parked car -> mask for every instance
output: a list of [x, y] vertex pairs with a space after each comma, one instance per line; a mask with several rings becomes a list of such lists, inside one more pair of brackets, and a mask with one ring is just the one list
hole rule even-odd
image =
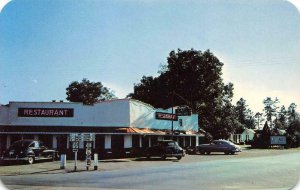
[[15, 142], [3, 153], [2, 160], [5, 161], [21, 160], [25, 161], [30, 164], [32, 164], [37, 160], [51, 160], [58, 159], [58, 152], [54, 150], [46, 148], [41, 141], [27, 139], [25, 140], [20, 140]]
[[163, 141], [158, 141], [156, 145], [153, 146], [148, 148], [146, 152], [147, 152], [147, 158], [154, 157], [160, 157], [163, 159], [165, 159], [167, 157], [175, 157], [179, 160], [183, 157], [185, 156], [185, 151], [178, 145], [176, 141], [170, 140], [161, 140]]
[[212, 152], [223, 152], [226, 154], [234, 154], [237, 152], [241, 152], [241, 148], [233, 143], [229, 141], [225, 140], [214, 140], [212, 143], [208, 144], [200, 144], [200, 145], [196, 147], [196, 152], [198, 152], [201, 154], [209, 154]]

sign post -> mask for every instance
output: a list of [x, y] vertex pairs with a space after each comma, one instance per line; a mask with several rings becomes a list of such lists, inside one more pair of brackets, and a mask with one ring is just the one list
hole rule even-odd
[[[73, 133], [69, 134], [70, 143], [71, 141], [72, 143], [72, 149], [75, 155], [74, 156], [74, 171], [78, 170], [77, 169], [77, 157], [79, 146], [79, 142], [82, 141], [86, 142], [85, 153], [86, 151], [86, 169], [89, 170], [90, 165], [91, 167], [92, 153], [92, 142], [96, 141], [95, 140], [95, 134], [93, 133]], [[98, 164], [97, 165], [98, 167]]]
[[73, 151], [75, 153], [74, 162], [74, 171], [78, 170], [77, 169], [77, 156], [79, 145], [79, 141], [74, 141], [72, 145]]
[[74, 171], [78, 170], [77, 169], [77, 155], [79, 147], [79, 142], [81, 139], [81, 134], [77, 133], [71, 133], [69, 137], [70, 137], [70, 142], [72, 142], [72, 148], [75, 155], [74, 156]]
[[96, 141], [95, 140], [95, 134], [93, 133], [83, 133], [82, 136], [84, 142], [85, 140], [86, 144], [86, 169], [89, 170], [90, 165], [91, 167], [92, 153], [92, 142]]
[[91, 143], [89, 140], [86, 144], [86, 169], [89, 170], [89, 168], [91, 165], [91, 152], [92, 154], [91, 149]]
[[97, 170], [98, 168], [98, 154], [96, 153], [94, 153], [94, 170]]

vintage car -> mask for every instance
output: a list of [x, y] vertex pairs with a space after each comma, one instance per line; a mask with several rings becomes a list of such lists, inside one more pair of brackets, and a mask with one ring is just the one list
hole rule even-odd
[[15, 142], [5, 151], [4, 152], [1, 159], [3, 161], [11, 161], [18, 160], [25, 161], [30, 164], [32, 164], [37, 160], [53, 160], [58, 159], [58, 152], [54, 150], [46, 148], [41, 141], [27, 139], [25, 140], [20, 140]]
[[212, 152], [223, 152], [226, 154], [234, 154], [237, 152], [241, 152], [241, 148], [238, 146], [229, 141], [225, 140], [214, 140], [212, 143], [208, 144], [200, 144], [200, 145], [196, 147], [196, 152], [198, 152], [201, 154], [209, 154]]
[[146, 152], [147, 154], [147, 158], [154, 157], [159, 157], [163, 159], [166, 159], [166, 157], [175, 157], [179, 160], [183, 157], [185, 156], [185, 151], [178, 145], [176, 141], [170, 140], [161, 140], [163, 141], [158, 141], [156, 145], [153, 146], [148, 148]]

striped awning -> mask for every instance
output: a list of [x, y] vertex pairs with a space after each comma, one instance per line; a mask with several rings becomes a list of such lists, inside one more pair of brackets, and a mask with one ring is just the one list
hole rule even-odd
[[117, 132], [122, 133], [138, 134], [150, 134], [165, 135], [166, 133], [166, 132], [159, 130], [155, 130], [146, 128], [142, 128], [128, 127], [123, 127], [125, 128], [120, 128], [116, 129]]

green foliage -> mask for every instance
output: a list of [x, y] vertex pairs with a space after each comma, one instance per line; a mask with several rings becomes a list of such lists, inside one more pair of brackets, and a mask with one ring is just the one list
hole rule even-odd
[[287, 115], [288, 113], [288, 119], [290, 124], [295, 121], [296, 121], [296, 120], [298, 116], [297, 111], [296, 113], [296, 109], [297, 105], [295, 103], [291, 103], [289, 107], [288, 108]]
[[266, 121], [265, 123], [262, 131], [261, 134], [255, 134], [255, 136], [252, 143], [252, 147], [259, 148], [268, 148], [270, 145], [270, 141], [271, 131], [269, 125], [268, 127], [268, 122]]
[[90, 105], [98, 101], [108, 100], [111, 99], [116, 98], [114, 94], [108, 88], [103, 86], [100, 82], [91, 82], [87, 79], [83, 79], [82, 82], [73, 81], [66, 89], [67, 98], [66, 99], [72, 102], [82, 102], [82, 103]]
[[287, 130], [287, 146], [290, 147], [299, 147], [300, 143], [300, 120], [298, 117], [296, 120], [292, 121], [289, 125], [288, 129]]
[[258, 129], [260, 129], [260, 125], [264, 120], [263, 116], [262, 118], [263, 114], [259, 112], [257, 112], [254, 117], [255, 123], [255, 127], [256, 125]]
[[255, 122], [253, 114], [251, 110], [249, 109], [247, 103], [246, 105], [246, 100], [243, 99], [243, 98], [239, 98], [241, 99], [236, 103], [235, 110], [235, 114], [238, 121], [245, 127], [250, 129], [254, 129], [255, 127]]
[[273, 100], [269, 97], [267, 97], [263, 102], [265, 106], [264, 109], [266, 118], [269, 123], [270, 123], [270, 124], [272, 128], [272, 120], [273, 116], [276, 117], [277, 111], [278, 108], [276, 104], [280, 102], [279, 101], [277, 97]]
[[287, 112], [285, 108], [285, 106], [282, 106], [278, 114], [278, 120], [275, 124], [275, 127], [278, 128], [283, 129], [287, 128], [288, 122]]

